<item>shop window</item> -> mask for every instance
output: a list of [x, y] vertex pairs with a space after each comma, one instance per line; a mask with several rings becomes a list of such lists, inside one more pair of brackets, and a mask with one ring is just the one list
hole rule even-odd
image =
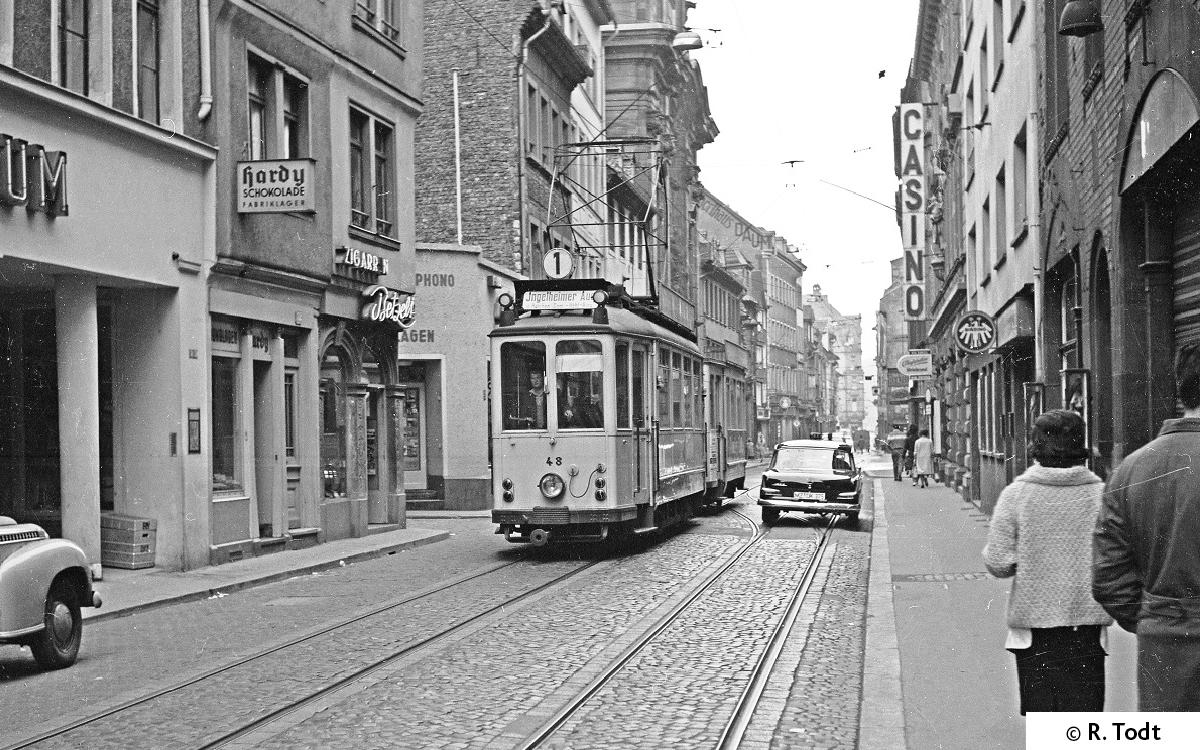
[[1073, 256], [1064, 262], [1060, 274], [1061, 283], [1059, 299], [1059, 331], [1061, 336], [1060, 355], [1061, 369], [1074, 367], [1078, 361], [1076, 357], [1077, 342], [1075, 319], [1075, 308], [1079, 306], [1078, 295], [1077, 269]]
[[545, 343], [537, 342], [507, 342], [501, 345], [501, 399], [504, 430], [543, 430], [547, 428], [547, 406], [550, 399], [545, 383], [546, 361]]
[[391, 125], [357, 109], [350, 109], [350, 167], [351, 223], [354, 227], [386, 237], [394, 237], [393, 208], [396, 198], [392, 187], [394, 170], [393, 129]]
[[616, 372], [617, 428], [630, 428], [631, 413], [629, 381], [629, 346], [625, 343], [618, 343], [616, 349]]
[[557, 404], [560, 430], [604, 428], [603, 373], [602, 343], [595, 340], [568, 340], [557, 342], [555, 350], [555, 370], [557, 381]]
[[321, 417], [320, 432], [321, 439], [320, 452], [324, 498], [345, 498], [347, 491], [347, 476], [346, 435], [347, 423], [345, 381], [343, 360], [339, 350], [331, 349], [322, 358], [319, 393], [319, 408]]
[[89, 25], [89, 0], [59, 0], [58, 37], [58, 85], [84, 95], [88, 95], [90, 30]]
[[160, 16], [158, 0], [138, 0], [136, 25], [137, 30], [137, 115], [142, 119], [157, 124], [159, 120], [159, 84], [161, 56], [160, 51]]
[[212, 360], [212, 414], [211, 423], [212, 439], [212, 487], [215, 492], [240, 489], [241, 483], [236, 436], [238, 407], [237, 390], [237, 359], [215, 356]]

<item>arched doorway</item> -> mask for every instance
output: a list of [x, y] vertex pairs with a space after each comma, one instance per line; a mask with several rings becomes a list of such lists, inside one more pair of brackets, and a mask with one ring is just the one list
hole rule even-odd
[[1112, 463], [1114, 422], [1112, 373], [1112, 294], [1107, 252], [1102, 243], [1101, 238], [1097, 235], [1092, 255], [1092, 308], [1091, 312], [1092, 336], [1091, 358], [1093, 378], [1093, 443], [1100, 454], [1098, 472], [1105, 476]]

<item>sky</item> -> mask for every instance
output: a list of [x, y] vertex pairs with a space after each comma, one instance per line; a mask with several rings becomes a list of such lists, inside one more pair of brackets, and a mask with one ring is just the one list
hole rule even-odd
[[[900, 238], [892, 207], [896, 181], [893, 171], [891, 115], [898, 102], [913, 49], [918, 0], [860, 0], [851, 3], [804, 0], [698, 0], [688, 19], [689, 27], [701, 34], [707, 46], [691, 54], [700, 62], [712, 114], [721, 134], [699, 152], [700, 178], [708, 189], [752, 223], [782, 235], [801, 250], [806, 295], [815, 283], [843, 315], [863, 315], [863, 366], [873, 373], [875, 310], [890, 279], [889, 260], [902, 256]], [[860, 198], [828, 182], [867, 196]], [[782, 161], [805, 160], [791, 167]]]

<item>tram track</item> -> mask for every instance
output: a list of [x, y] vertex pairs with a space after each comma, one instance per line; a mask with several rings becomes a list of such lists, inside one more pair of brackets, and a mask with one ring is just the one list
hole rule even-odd
[[[769, 535], [768, 529], [736, 506], [730, 509], [752, 527], [752, 537], [726, 561], [714, 570], [691, 592], [661, 617], [635, 641], [628, 646], [598, 675], [582, 690], [516, 747], [520, 750], [533, 750], [548, 744], [567, 723], [586, 708], [595, 696], [619, 675], [702, 598], [719, 584], [737, 564], [747, 558]], [[824, 559], [838, 516], [833, 516], [823, 526], [815, 549], [798, 584], [791, 593], [784, 613], [773, 629], [766, 646], [758, 655], [750, 676], [721, 734], [719, 747], [726, 750], [739, 747], [789, 633], [792, 629]], [[749, 494], [754, 487], [739, 493]]]
[[[524, 555], [518, 559], [483, 568], [344, 619], [237, 660], [197, 674], [146, 694], [132, 698], [67, 724], [17, 741], [3, 750], [19, 750], [57, 739], [70, 739], [69, 735], [95, 724], [163, 698], [184, 692], [213, 678], [256, 663], [292, 648], [312, 642], [391, 611], [435, 596], [457, 587], [503, 571], [526, 561], [528, 556]], [[464, 618], [381, 658], [376, 659], [338, 679], [216, 738], [193, 746], [201, 748], [224, 747], [245, 736], [331, 695], [400, 659], [434, 646], [485, 618], [557, 586], [608, 560], [606, 556], [582, 564], [562, 574]]]

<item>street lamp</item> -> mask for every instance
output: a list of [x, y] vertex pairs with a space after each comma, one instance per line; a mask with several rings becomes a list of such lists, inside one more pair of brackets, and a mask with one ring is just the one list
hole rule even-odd
[[1070, 0], [1065, 6], [1059, 20], [1059, 35], [1068, 36], [1085, 37], [1103, 30], [1103, 24], [1099, 6], [1096, 0]]

